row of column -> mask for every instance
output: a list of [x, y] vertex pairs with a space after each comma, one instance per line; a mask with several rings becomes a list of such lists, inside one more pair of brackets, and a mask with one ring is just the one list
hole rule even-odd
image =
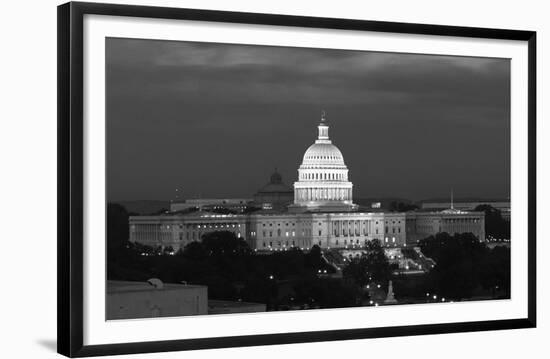
[[344, 173], [331, 173], [324, 172], [320, 173], [305, 173], [301, 174], [300, 179], [303, 180], [333, 180], [346, 181], [347, 179]]
[[350, 200], [352, 197], [352, 188], [301, 188], [297, 189], [295, 194], [298, 199], [302, 201], [332, 200]]
[[150, 242], [159, 240], [160, 230], [158, 224], [135, 224], [134, 229], [130, 231], [131, 239], [132, 240], [137, 242], [144, 241]]
[[337, 220], [335, 221], [331, 221], [331, 234], [338, 236], [342, 235], [345, 236], [360, 236], [370, 234], [374, 232], [372, 220], [366, 220], [364, 224], [362, 220]]

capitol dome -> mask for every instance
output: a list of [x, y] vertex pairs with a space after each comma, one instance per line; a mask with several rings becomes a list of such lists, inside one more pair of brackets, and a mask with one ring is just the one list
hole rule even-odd
[[322, 166], [341, 166], [345, 167], [343, 156], [339, 149], [331, 143], [314, 143], [307, 149], [304, 155], [302, 165]]
[[358, 207], [352, 203], [352, 191], [353, 185], [348, 179], [348, 170], [341, 152], [331, 141], [328, 134], [329, 126], [324, 113], [318, 126], [318, 139], [306, 151], [303, 157], [303, 161], [298, 170], [298, 181], [294, 183], [294, 210], [301, 208], [304, 210], [313, 211], [352, 210]]

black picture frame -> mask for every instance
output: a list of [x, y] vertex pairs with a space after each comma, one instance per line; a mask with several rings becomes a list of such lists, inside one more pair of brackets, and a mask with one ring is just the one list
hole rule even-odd
[[[58, 352], [69, 357], [75, 357], [235, 347], [386, 337], [536, 327], [536, 78], [536, 31], [526, 31], [450, 26], [280, 15], [158, 7], [71, 2], [58, 7], [58, 215]], [[525, 41], [528, 45], [528, 262], [528, 315], [524, 318], [454, 323], [307, 332], [191, 339], [99, 345], [83, 345], [83, 336], [83, 134], [83, 17], [87, 14], [203, 21], [332, 29], [341, 29], [409, 34], [436, 35]]]

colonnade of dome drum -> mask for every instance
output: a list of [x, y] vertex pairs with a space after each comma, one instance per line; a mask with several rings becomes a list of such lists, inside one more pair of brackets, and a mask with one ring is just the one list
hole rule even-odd
[[340, 172], [328, 172], [324, 171], [316, 172], [310, 172], [300, 171], [299, 176], [299, 180], [302, 181], [348, 181], [347, 174], [345, 171]]

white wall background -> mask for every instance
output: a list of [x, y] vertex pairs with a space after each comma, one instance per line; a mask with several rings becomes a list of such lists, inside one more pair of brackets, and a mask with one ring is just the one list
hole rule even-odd
[[[3, 2], [1, 15], [0, 98], [0, 217], [2, 248], [0, 259], [2, 281], [0, 293], [0, 325], [1, 335], [0, 356], [7, 358], [46, 358], [56, 356], [56, 57], [56, 6], [61, 2], [52, 0]], [[136, 4], [349, 18], [534, 30], [538, 31], [538, 222], [538, 281], [539, 325], [538, 329], [472, 333], [276, 346], [155, 354], [133, 357], [164, 358], [211, 358], [224, 357], [257, 358], [304, 357], [331, 358], [343, 356], [362, 357], [450, 358], [481, 357], [516, 358], [528, 354], [535, 358], [548, 356], [546, 343], [550, 335], [550, 279], [550, 269], [541, 262], [550, 248], [543, 229], [543, 220], [548, 219], [549, 187], [541, 184], [550, 182], [550, 142], [542, 141], [550, 135], [549, 105], [542, 102], [549, 97], [550, 76], [545, 66], [550, 56], [550, 23], [548, 19], [549, 9], [545, 1], [483, 1], [477, 0], [447, 1], [427, 0], [403, 1], [325, 1], [288, 0], [266, 1], [240, 0], [138, 1], [127, 1]]]

